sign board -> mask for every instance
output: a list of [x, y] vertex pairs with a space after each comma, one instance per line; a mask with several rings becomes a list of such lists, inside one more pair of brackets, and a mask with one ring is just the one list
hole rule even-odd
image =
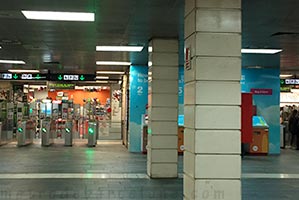
[[249, 91], [251, 92], [255, 95], [272, 95], [273, 91], [272, 93], [272, 89], [256, 89], [254, 88]]
[[51, 89], [75, 89], [75, 84], [73, 83], [61, 83], [49, 82], [48, 84], [48, 88]]
[[299, 85], [299, 79], [284, 79], [284, 84], [281, 80], [281, 84], [290, 85]]
[[52, 81], [95, 81], [96, 76], [93, 74], [51, 74], [50, 79]]
[[185, 50], [185, 68], [186, 70], [190, 70], [191, 68], [191, 51], [190, 47], [187, 47]]
[[48, 75], [46, 74], [42, 74], [36, 73], [38, 74], [32, 73], [1, 73], [0, 76], [0, 80], [46, 80], [48, 79]]

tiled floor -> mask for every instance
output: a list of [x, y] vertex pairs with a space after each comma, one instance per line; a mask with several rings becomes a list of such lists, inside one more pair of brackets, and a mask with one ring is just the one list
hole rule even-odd
[[[143, 199], [183, 199], [183, 179], [149, 179], [146, 175], [146, 155], [135, 153], [128, 153], [124, 147], [116, 142], [112, 144], [103, 142], [95, 148], [87, 148], [84, 143], [77, 143], [72, 147], [65, 147], [61, 144], [56, 144], [50, 147], [40, 147], [39, 143], [29, 146], [20, 148], [16, 148], [14, 143], [0, 147], [0, 199], [10, 200], [27, 199], [134, 199], [138, 200]], [[268, 200], [298, 199], [299, 191], [299, 151], [289, 150], [283, 150], [281, 156], [274, 156], [260, 157], [247, 156], [243, 159], [242, 200], [253, 200], [257, 199]], [[182, 173], [183, 165], [183, 157], [179, 156], [179, 172]]]

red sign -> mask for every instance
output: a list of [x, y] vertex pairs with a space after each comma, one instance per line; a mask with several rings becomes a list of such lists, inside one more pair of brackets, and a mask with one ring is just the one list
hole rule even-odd
[[255, 95], [272, 95], [272, 89], [254, 89], [254, 88], [250, 90], [252, 94], [253, 93]]

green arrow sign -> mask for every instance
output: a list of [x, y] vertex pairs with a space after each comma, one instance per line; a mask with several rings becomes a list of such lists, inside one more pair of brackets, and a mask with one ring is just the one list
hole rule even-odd
[[41, 79], [40, 75], [38, 73], [35, 78], [37, 79]]
[[62, 80], [63, 79], [62, 75], [59, 75], [58, 78], [58, 80]]
[[47, 132], [47, 129], [46, 128], [42, 128], [42, 132], [45, 133]]
[[18, 75], [16, 74], [14, 74], [13, 78], [16, 79], [18, 78]]
[[18, 132], [22, 133], [23, 131], [23, 129], [22, 128], [18, 128]]
[[91, 136], [92, 135], [94, 134], [94, 130], [92, 128], [88, 128], [88, 132]]
[[81, 82], [82, 81], [86, 79], [85, 78], [82, 74], [80, 77]]
[[70, 133], [70, 129], [68, 128], [65, 129], [67, 133]]
[[280, 81], [280, 85], [281, 83], [283, 85], [285, 82], [282, 78]]

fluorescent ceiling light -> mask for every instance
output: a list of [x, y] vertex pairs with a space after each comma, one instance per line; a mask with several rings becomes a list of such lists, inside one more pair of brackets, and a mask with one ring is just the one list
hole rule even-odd
[[151, 46], [148, 47], [148, 52], [152, 53], [151, 52], [153, 51], [153, 47]]
[[109, 77], [107, 76], [96, 76], [96, 79], [109, 79]]
[[26, 18], [28, 19], [41, 20], [68, 21], [84, 21], [91, 22], [95, 21], [95, 15], [94, 13], [74, 12], [67, 12], [47, 11], [28, 11], [24, 10], [22, 11], [21, 11]]
[[282, 51], [282, 49], [241, 49], [241, 53], [254, 54], [274, 54], [278, 53]]
[[18, 69], [11, 69], [7, 71], [10, 71], [8, 72], [17, 73], [38, 73], [41, 71], [37, 70], [32, 70]]
[[143, 47], [144, 46], [96, 46], [96, 51], [119, 51], [134, 52], [138, 52], [142, 51]]
[[27, 64], [23, 61], [19, 60], [0, 60], [0, 63], [9, 64]]
[[108, 83], [108, 81], [98, 81], [98, 80], [95, 82], [100, 83]]
[[129, 62], [124, 62], [110, 61], [96, 61], [96, 65], [131, 65], [131, 63]]
[[281, 74], [280, 77], [283, 78], [292, 77], [294, 75], [286, 74]]
[[0, 49], [2, 49], [2, 46], [0, 46]]
[[126, 72], [116, 71], [98, 71], [95, 73], [100, 74], [120, 74], [121, 75], [125, 73]]

